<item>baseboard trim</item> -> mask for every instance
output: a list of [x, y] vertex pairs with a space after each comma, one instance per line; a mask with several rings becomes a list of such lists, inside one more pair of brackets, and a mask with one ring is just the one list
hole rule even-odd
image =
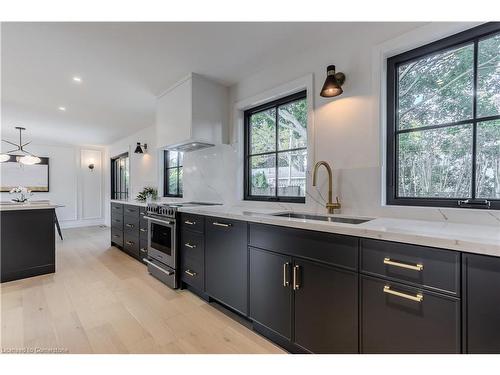
[[62, 229], [74, 228], [83, 227], [93, 226], [104, 225], [104, 219], [102, 218], [100, 219], [86, 219], [78, 220], [64, 221], [60, 221], [60, 225]]

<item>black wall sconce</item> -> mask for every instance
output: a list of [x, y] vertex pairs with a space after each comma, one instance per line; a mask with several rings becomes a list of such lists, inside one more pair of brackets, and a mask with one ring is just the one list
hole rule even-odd
[[340, 72], [336, 72], [335, 65], [331, 65], [327, 67], [327, 76], [324, 84], [320, 92], [320, 96], [325, 97], [335, 97], [340, 95], [344, 92], [341, 87], [345, 81], [345, 74]]
[[137, 142], [137, 145], [135, 149], [134, 153], [138, 154], [142, 154], [147, 151], [147, 145], [146, 143], [142, 145], [141, 144], [140, 142]]

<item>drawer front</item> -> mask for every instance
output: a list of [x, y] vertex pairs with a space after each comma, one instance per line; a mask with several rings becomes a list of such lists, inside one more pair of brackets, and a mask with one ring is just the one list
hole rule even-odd
[[121, 229], [117, 229], [112, 227], [111, 232], [111, 242], [112, 242], [121, 247], [123, 247], [123, 232]]
[[123, 207], [124, 205], [120, 203], [111, 203], [111, 213], [113, 216], [113, 213], [122, 215], [123, 213]]
[[203, 234], [192, 232], [184, 229], [181, 233], [180, 240], [178, 244], [178, 248], [180, 251], [181, 257], [191, 258], [192, 260], [204, 264], [204, 238]]
[[384, 241], [365, 239], [361, 239], [361, 272], [401, 281], [441, 292], [459, 295], [460, 291], [459, 285], [460, 277], [460, 252], [437, 249], [413, 245]]
[[393, 282], [366, 276], [361, 276], [362, 302], [362, 343], [361, 347], [362, 353], [460, 353], [461, 349], [460, 310], [460, 299], [435, 293]]
[[124, 231], [128, 232], [132, 232], [136, 233], [137, 236], [139, 232], [139, 218], [137, 217], [133, 217], [124, 215], [123, 220], [123, 225]]
[[148, 228], [148, 224], [149, 222], [146, 218], [146, 208], [144, 207], [140, 207], [139, 218], [139, 226], [141, 234], [143, 233], [147, 233]]
[[124, 205], [123, 209], [123, 213], [124, 215], [136, 218], [139, 218], [140, 208], [141, 208], [140, 206], [130, 205]]
[[285, 254], [295, 256], [327, 263], [348, 268], [352, 270], [357, 270], [358, 260], [358, 238], [319, 232], [275, 226], [263, 224], [249, 224], [249, 241], [252, 246]]
[[113, 213], [112, 211], [111, 221], [111, 225], [114, 229], [115, 228], [122, 230], [123, 228], [123, 217], [121, 214]]
[[132, 234], [127, 232], [124, 232], [124, 242], [123, 246], [124, 250], [130, 254], [131, 255], [137, 258], [139, 257], [139, 247], [140, 245], [138, 236]]
[[184, 213], [181, 213], [181, 217], [180, 226], [183, 229], [188, 229], [192, 231], [201, 232], [199, 233], [204, 233], [204, 220], [205, 220], [204, 216]]
[[204, 291], [205, 287], [204, 282], [204, 268], [202, 263], [195, 262], [188, 258], [183, 258], [181, 262], [181, 280], [187, 284], [195, 288], [200, 291]]

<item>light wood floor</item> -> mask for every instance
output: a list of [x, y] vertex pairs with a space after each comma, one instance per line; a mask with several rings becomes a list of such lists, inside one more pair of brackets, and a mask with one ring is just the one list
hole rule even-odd
[[187, 291], [171, 290], [148, 274], [145, 266], [113, 247], [109, 247], [109, 228], [90, 227], [64, 230], [65, 241], [57, 240], [56, 263], [56, 273], [1, 284], [1, 346], [4, 351], [14, 348], [48, 349], [54, 348], [71, 353], [284, 353], [281, 349], [220, 311], [216, 305], [209, 304]]

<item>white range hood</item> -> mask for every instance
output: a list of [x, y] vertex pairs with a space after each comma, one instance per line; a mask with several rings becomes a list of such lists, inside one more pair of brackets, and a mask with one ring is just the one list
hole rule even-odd
[[228, 88], [196, 74], [192, 73], [158, 97], [156, 112], [156, 122], [157, 144], [161, 148], [188, 152], [228, 142]]

